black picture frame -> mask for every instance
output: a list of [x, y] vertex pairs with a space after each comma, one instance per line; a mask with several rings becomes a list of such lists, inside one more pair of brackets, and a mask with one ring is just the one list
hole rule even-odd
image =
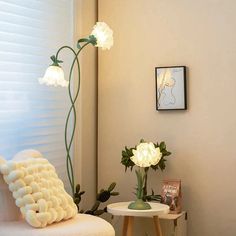
[[164, 66], [162, 67], [155, 67], [155, 77], [156, 99], [156, 109], [157, 111], [180, 110], [187, 110], [187, 99], [186, 76], [186, 66]]

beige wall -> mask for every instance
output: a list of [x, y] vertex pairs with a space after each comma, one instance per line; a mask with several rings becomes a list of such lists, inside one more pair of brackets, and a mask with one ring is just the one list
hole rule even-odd
[[[89, 209], [94, 203], [96, 195], [96, 172], [97, 134], [97, 51], [93, 46], [89, 45], [82, 51], [80, 59], [81, 67], [81, 87], [78, 106], [78, 126], [74, 145], [75, 149], [75, 169], [77, 174], [76, 178], [77, 182], [81, 184], [81, 188], [86, 192], [82, 199], [81, 208], [85, 209]], [[79, 38], [90, 36], [93, 26], [97, 20], [97, 5], [96, 0], [75, 0], [75, 35], [76, 43]]]
[[[191, 0], [147, 0], [99, 0], [99, 20], [107, 22], [114, 29], [115, 45], [110, 51], [99, 52], [99, 111], [98, 115], [99, 129], [99, 166], [98, 170], [100, 187], [108, 185], [112, 180], [117, 181], [120, 194], [119, 200], [128, 200], [133, 199], [132, 191], [136, 183], [134, 173], [124, 173], [124, 169], [120, 162], [122, 148], [126, 145], [130, 146], [134, 145], [142, 138], [152, 141], [165, 140], [173, 155], [168, 161], [166, 170], [162, 173], [149, 173], [150, 186], [159, 191], [162, 178], [180, 178], [183, 182], [183, 206], [189, 212], [188, 227], [189, 236], [236, 236], [235, 212], [236, 208], [234, 202], [236, 195], [235, 181], [236, 177], [236, 153], [235, 145], [236, 129], [235, 94], [236, 82], [235, 76], [236, 54], [236, 0], [230, 0]], [[157, 112], [155, 108], [155, 89], [154, 70], [155, 66], [167, 66], [169, 65], [186, 65], [188, 69], [188, 97], [189, 107], [187, 111]]]

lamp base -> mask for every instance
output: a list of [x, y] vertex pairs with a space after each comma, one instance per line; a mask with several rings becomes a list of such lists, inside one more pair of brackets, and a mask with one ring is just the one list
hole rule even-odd
[[146, 210], [151, 209], [150, 203], [149, 205], [146, 201], [145, 203], [142, 199], [138, 199], [134, 202], [132, 202], [128, 205], [128, 209], [139, 210]]

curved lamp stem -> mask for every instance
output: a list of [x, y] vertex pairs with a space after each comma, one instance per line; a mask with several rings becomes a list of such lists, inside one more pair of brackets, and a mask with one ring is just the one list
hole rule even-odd
[[[80, 72], [79, 55], [83, 48], [90, 44], [97, 47], [101, 47], [103, 49], [110, 49], [113, 44], [113, 32], [106, 23], [102, 22], [97, 22], [92, 31], [90, 35], [86, 38], [82, 38], [77, 41], [77, 45], [78, 51], [76, 52], [72, 47], [68, 46], [63, 46], [57, 50], [57, 54], [50, 57], [53, 62], [53, 64], [48, 67], [43, 78], [39, 78], [39, 82], [42, 84], [52, 85], [56, 86], [59, 85], [63, 87], [68, 85], [68, 89], [70, 101], [71, 105], [67, 116], [65, 125], [64, 136], [66, 151], [66, 161], [67, 173], [71, 189], [73, 195], [74, 201], [76, 200], [75, 195], [75, 187], [74, 172], [73, 168], [72, 159], [70, 153], [75, 133], [77, 119], [76, 114], [76, 109], [75, 104], [79, 94], [80, 88]], [[64, 73], [59, 64], [63, 62], [58, 59], [59, 54], [63, 49], [67, 49], [73, 53], [74, 57], [70, 68], [69, 77], [69, 81], [65, 81]], [[77, 86], [73, 94], [71, 87], [72, 75], [75, 64], [77, 64], [78, 72], [78, 77]], [[68, 132], [69, 123], [72, 118], [72, 131]], [[57, 74], [57, 77], [54, 75]]]
[[144, 210], [151, 209], [151, 207], [148, 203], [143, 201], [143, 196], [144, 198], [143, 192], [144, 188], [144, 184], [146, 173], [145, 169], [143, 167], [139, 167], [139, 169], [135, 171], [137, 178], [137, 191], [136, 196], [137, 198], [135, 202], [131, 202], [128, 206], [129, 209], [138, 210]]
[[[66, 161], [67, 173], [71, 189], [74, 198], [75, 187], [74, 174], [74, 172], [72, 162], [72, 160], [70, 152], [73, 141], [73, 140], [75, 133], [77, 119], [76, 110], [75, 104], [79, 94], [80, 88], [80, 70], [79, 55], [83, 48], [92, 42], [86, 42], [77, 52], [72, 48], [68, 46], [64, 46], [58, 49], [57, 53], [56, 54], [56, 59], [58, 59], [58, 56], [60, 52], [64, 49], [68, 49], [73, 52], [74, 56], [74, 58], [71, 65], [69, 75], [69, 83], [68, 88], [69, 96], [71, 104], [69, 111], [67, 115], [66, 120], [64, 134], [64, 138], [66, 150]], [[77, 65], [78, 73], [78, 77], [76, 90], [74, 93], [74, 97], [73, 97], [71, 89], [72, 74], [76, 62]], [[72, 127], [72, 131], [70, 137], [68, 137], [68, 125], [71, 118], [73, 123]]]

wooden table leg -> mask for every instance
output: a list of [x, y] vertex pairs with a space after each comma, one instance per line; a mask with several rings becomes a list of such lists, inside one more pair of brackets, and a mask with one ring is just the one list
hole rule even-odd
[[122, 236], [126, 236], [127, 232], [128, 222], [129, 218], [128, 220], [128, 216], [124, 216], [123, 225], [123, 229]]
[[155, 226], [156, 236], [163, 236], [160, 223], [159, 218], [158, 216], [153, 216], [154, 226]]
[[123, 231], [122, 235], [125, 236], [133, 236], [133, 227], [134, 217], [132, 216], [125, 216], [124, 218], [123, 227]]
[[128, 216], [128, 225], [127, 232], [127, 236], [133, 236], [133, 229], [134, 217], [132, 216]]

